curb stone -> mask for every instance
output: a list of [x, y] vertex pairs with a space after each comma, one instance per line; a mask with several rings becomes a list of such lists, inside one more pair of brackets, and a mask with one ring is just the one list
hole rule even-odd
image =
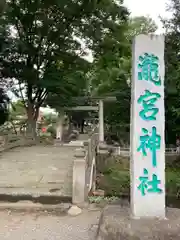
[[67, 203], [62, 203], [54, 205], [42, 204], [38, 203], [34, 203], [30, 201], [20, 201], [15, 203], [9, 202], [0, 202], [0, 211], [8, 210], [13, 211], [30, 212], [53, 212], [60, 213], [64, 214], [65, 213], [69, 210], [72, 205], [73, 204]]
[[0, 202], [0, 212], [6, 210], [13, 212], [13, 211], [18, 212], [45, 212], [55, 214], [65, 215], [69, 213], [67, 212], [73, 207], [71, 206], [75, 206], [80, 209], [81, 209], [81, 212], [86, 211], [92, 212], [93, 211], [100, 211], [102, 210], [102, 206], [99, 206], [99, 204], [94, 203], [83, 205], [85, 206], [77, 206], [70, 203], [51, 204], [46, 204], [36, 203], [29, 201], [19, 201], [17, 202]]

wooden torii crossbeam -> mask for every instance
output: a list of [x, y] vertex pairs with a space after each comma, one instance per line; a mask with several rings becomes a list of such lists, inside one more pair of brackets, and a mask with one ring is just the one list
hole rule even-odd
[[99, 107], [97, 106], [78, 106], [74, 107], [66, 108], [66, 110], [77, 111], [98, 111]]

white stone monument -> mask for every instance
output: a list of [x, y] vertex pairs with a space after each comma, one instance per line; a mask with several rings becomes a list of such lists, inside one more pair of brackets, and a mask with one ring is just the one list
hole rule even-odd
[[145, 217], [156, 217], [165, 218], [165, 153], [164, 132], [165, 128], [164, 107], [164, 35], [140, 35], [135, 37], [133, 45], [132, 86], [131, 113], [131, 205], [132, 217], [136, 218]]

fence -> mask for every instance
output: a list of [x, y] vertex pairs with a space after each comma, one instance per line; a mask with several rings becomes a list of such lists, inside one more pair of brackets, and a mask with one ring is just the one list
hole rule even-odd
[[[107, 151], [112, 153], [112, 155], [126, 156], [130, 156], [130, 148], [124, 148], [113, 146], [107, 145], [106, 148]], [[177, 150], [176, 148], [166, 148], [165, 151], [166, 156], [179, 155], [180, 155], [180, 154]]]
[[16, 147], [25, 146], [34, 145], [35, 143], [35, 141], [32, 136], [28, 135], [27, 136], [23, 135], [16, 135], [10, 134], [12, 135], [6, 135], [0, 136], [0, 152], [8, 150]]
[[75, 157], [73, 165], [73, 194], [72, 199], [74, 204], [80, 204], [84, 203], [87, 199], [88, 195], [91, 190], [95, 190], [96, 174], [96, 155], [98, 143], [98, 133], [96, 133], [96, 127], [91, 135], [90, 133], [90, 135], [88, 141], [85, 141], [83, 146], [77, 149], [76, 150]]
[[88, 192], [93, 189], [94, 190], [95, 190], [95, 186], [96, 170], [96, 157], [98, 142], [99, 134], [95, 132], [94, 132], [88, 140], [88, 143], [87, 147], [88, 151], [86, 162], [87, 160], [86, 167], [86, 183], [88, 187]]

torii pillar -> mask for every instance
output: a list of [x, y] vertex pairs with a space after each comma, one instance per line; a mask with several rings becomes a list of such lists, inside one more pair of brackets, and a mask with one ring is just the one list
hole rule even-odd
[[102, 99], [100, 100], [99, 101], [99, 142], [104, 142], [104, 111], [103, 107], [104, 109], [104, 104]]

